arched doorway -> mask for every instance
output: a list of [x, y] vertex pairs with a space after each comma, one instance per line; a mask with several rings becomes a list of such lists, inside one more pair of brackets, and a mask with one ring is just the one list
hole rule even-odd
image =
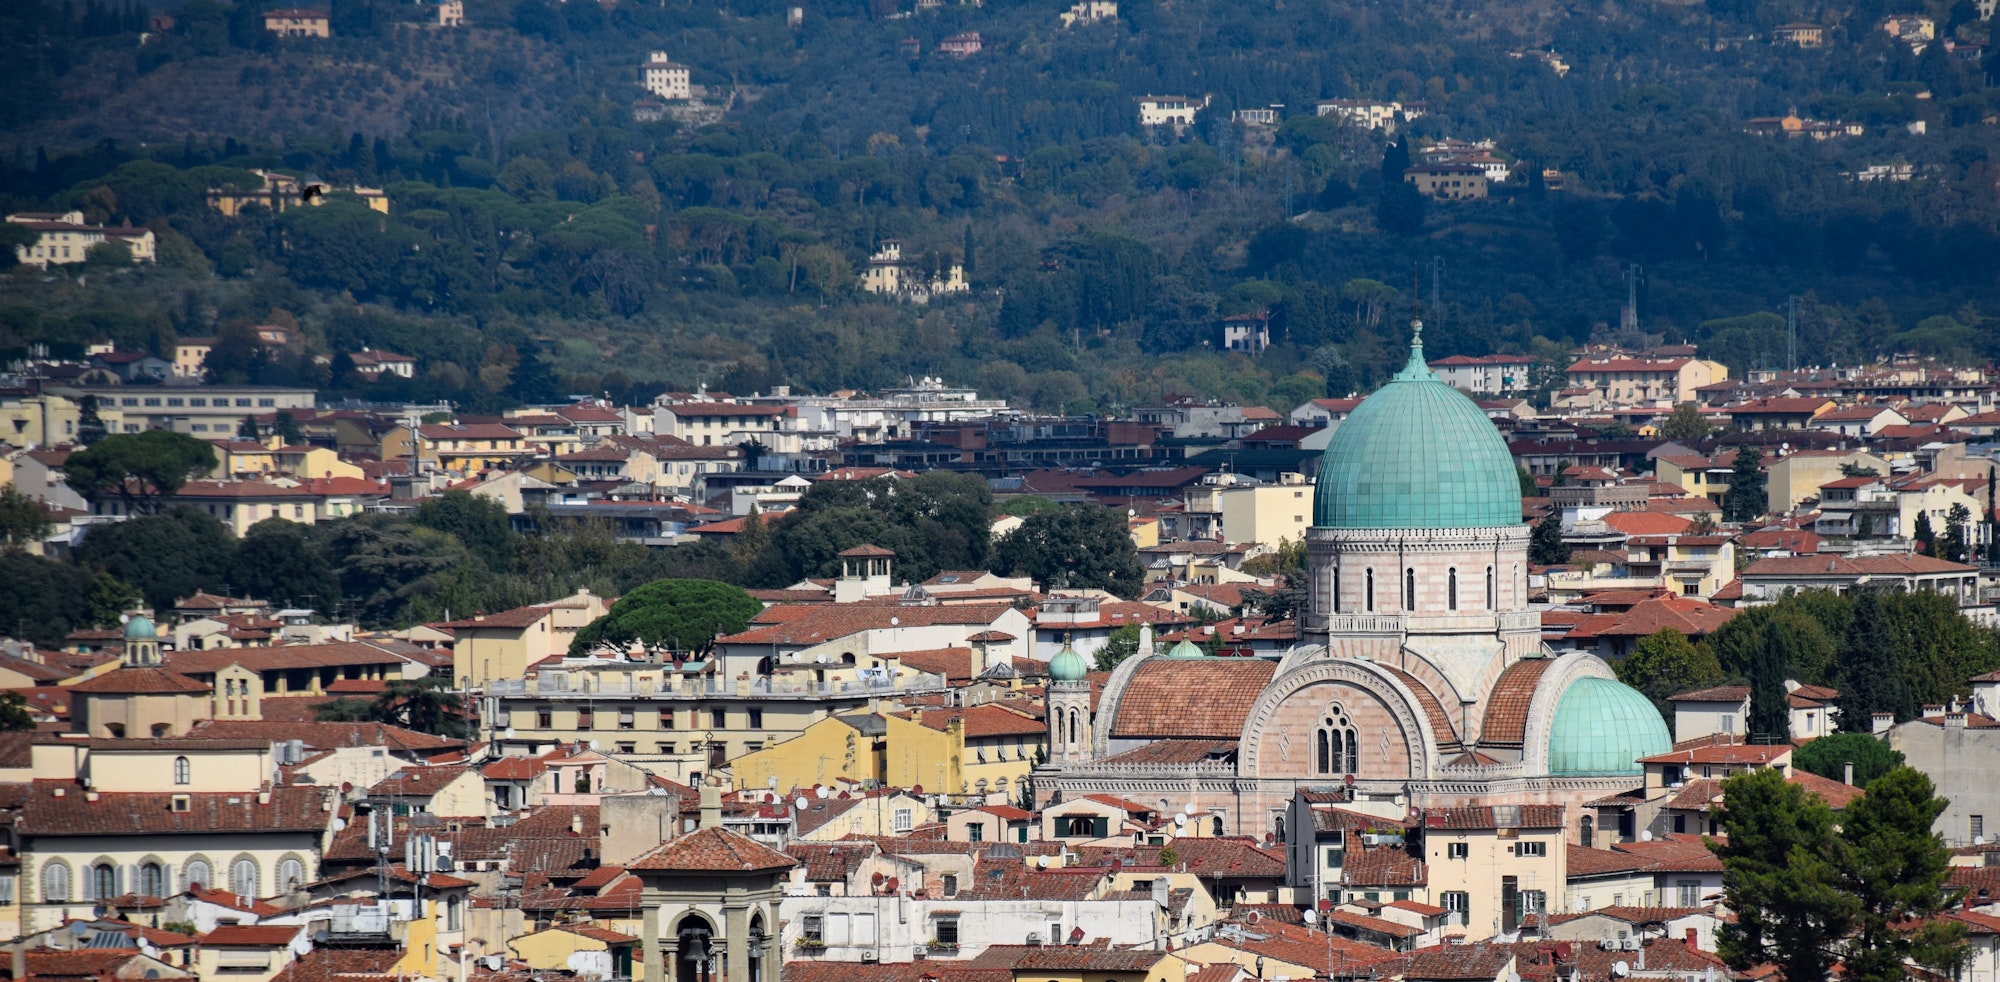
[[698, 915], [688, 914], [678, 922], [674, 934], [676, 944], [673, 959], [673, 982], [713, 982], [716, 976], [714, 963], [716, 954], [711, 946], [712, 932], [709, 923]]
[[758, 912], [752, 917], [749, 928], [747, 953], [748, 957], [748, 982], [765, 982], [764, 961], [770, 948], [762, 913]]

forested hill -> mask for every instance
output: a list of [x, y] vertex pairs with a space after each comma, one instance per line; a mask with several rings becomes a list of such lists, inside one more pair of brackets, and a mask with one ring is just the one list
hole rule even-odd
[[[230, 378], [354, 389], [358, 379], [311, 356], [381, 346], [423, 360], [406, 393], [478, 407], [585, 390], [640, 397], [661, 387], [880, 387], [915, 373], [941, 374], [1044, 409], [1104, 410], [1176, 393], [1288, 403], [1369, 385], [1395, 366], [1411, 273], [1423, 268], [1431, 353], [1556, 352], [1616, 320], [1635, 263], [1644, 331], [1698, 342], [1739, 370], [1783, 357], [1781, 304], [1796, 295], [1808, 360], [1845, 363], [1896, 351], [1981, 360], [2000, 354], [1984, 312], [1998, 310], [2000, 94], [1981, 55], [1989, 27], [1971, 2], [1859, 3], [1123, 2], [1112, 20], [1062, 28], [1058, 0], [913, 7], [910, 0], [816, 3], [750, 2], [466, 0], [466, 27], [437, 28], [432, 5], [334, 0], [331, 39], [278, 39], [260, 29], [265, 2], [20, 2], [0, 13], [0, 202], [10, 211], [80, 208], [90, 220], [149, 224], [161, 236], [161, 266], [104, 277], [14, 275], [0, 287], [0, 351], [107, 339], [156, 348], [173, 336], [224, 335], [275, 318], [301, 326], [296, 350], [219, 359]], [[1483, 202], [1424, 202], [1399, 180], [1412, 149], [1438, 137], [1492, 141], [1515, 175]], [[252, 166], [386, 189], [388, 218], [346, 199], [281, 215], [215, 215], [202, 192], [252, 183]], [[856, 270], [889, 238], [933, 266], [963, 261], [975, 289], [948, 305], [889, 303], [856, 290]], [[637, 65], [655, 50], [688, 65], [713, 114], [640, 122]], [[1391, 137], [1312, 115], [1316, 102], [1337, 97], [1421, 102], [1426, 112]], [[1218, 317], [1262, 309], [1273, 312], [1276, 347], [1255, 361], [1208, 350]], [[1861, 125], [1862, 135], [1821, 140], [1747, 135], [1746, 120], [1788, 114]], [[1210, 99], [1186, 133], [1140, 127], [1136, 99], [1147, 94]], [[1918, 54], [1879, 27], [1890, 13], [1929, 17], [1939, 38]], [[1782, 24], [1824, 28], [1818, 49], [1772, 43]], [[1279, 126], [1232, 123], [1234, 110], [1282, 105]], [[939, 43], [971, 30], [984, 50], [955, 59]], [[1853, 173], [1906, 164], [1911, 181], [1855, 181]]]

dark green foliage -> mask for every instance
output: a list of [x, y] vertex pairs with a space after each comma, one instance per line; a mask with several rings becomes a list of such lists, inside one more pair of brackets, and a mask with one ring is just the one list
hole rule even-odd
[[1853, 782], [1858, 786], [1865, 786], [1892, 769], [1904, 765], [1904, 754], [1890, 748], [1886, 741], [1869, 733], [1843, 732], [1817, 738], [1794, 751], [1792, 760], [1795, 767], [1832, 780], [1846, 780], [1846, 765], [1853, 764]]
[[1922, 555], [1935, 556], [1938, 550], [1937, 537], [1927, 512], [1919, 511], [1912, 537], [1913, 541], [1918, 545], [1918, 550]]
[[265, 599], [287, 606], [327, 611], [341, 593], [334, 570], [308, 539], [306, 526], [272, 517], [249, 528], [234, 553], [228, 582], [238, 595]]
[[1787, 980], [1826, 979], [1838, 955], [1828, 940], [1842, 937], [1860, 915], [1859, 902], [1838, 884], [1832, 813], [1823, 800], [1786, 781], [1778, 770], [1765, 767], [1724, 780], [1723, 791], [1728, 807], [1719, 813], [1725, 840], [1708, 840], [1724, 866], [1723, 885], [1735, 920], [1718, 929], [1718, 954], [1738, 969], [1761, 964], [1776, 964]]
[[1093, 659], [1095, 668], [1099, 671], [1111, 671], [1126, 659], [1137, 653], [1140, 639], [1141, 628], [1139, 624], [1128, 624], [1110, 633], [1104, 646], [1097, 651]]
[[86, 569], [101, 570], [133, 586], [154, 610], [170, 610], [176, 600], [202, 590], [223, 590], [234, 559], [238, 541], [228, 527], [206, 513], [187, 506], [176, 506], [158, 514], [136, 518], [120, 523], [92, 527], [75, 551], [76, 561]]
[[1614, 665], [1618, 680], [1647, 696], [1671, 726], [1675, 714], [1668, 697], [1678, 693], [1708, 687], [1722, 682], [1724, 677], [1713, 652], [1707, 645], [1696, 646], [1677, 630], [1667, 628], [1638, 641], [1626, 657]]
[[425, 500], [418, 508], [414, 519], [419, 526], [453, 536], [491, 569], [504, 570], [511, 558], [511, 548], [514, 538], [506, 509], [498, 501], [455, 490]]
[[[1789, 597], [1779, 604], [1743, 609], [1709, 635], [1708, 642], [1725, 677], [1751, 679], [1762, 664], [1780, 673], [1780, 682], [1787, 678], [1810, 684], [1831, 684], [1837, 670], [1835, 660], [1838, 647], [1822, 620], [1807, 610], [1807, 600]], [[1772, 646], [1771, 624], [1779, 623], [1785, 663], [1772, 665], [1764, 661]]]
[[29, 709], [25, 696], [19, 692], [9, 691], [0, 694], [0, 731], [15, 732], [29, 730], [35, 728], [36, 723]]
[[88, 600], [91, 588], [90, 572], [73, 565], [17, 551], [0, 551], [0, 631], [51, 648], [57, 647], [71, 630], [92, 625]]
[[109, 435], [81, 451], [70, 455], [62, 467], [72, 489], [94, 501], [116, 498], [134, 513], [158, 511], [163, 497], [180, 489], [190, 478], [210, 472], [217, 464], [214, 448], [204, 441], [181, 433], [165, 430], [149, 430], [141, 433]]
[[1965, 950], [1966, 926], [1936, 916], [1956, 906], [1956, 891], [1946, 890], [1951, 853], [1931, 828], [1946, 805], [1924, 773], [1908, 767], [1896, 767], [1867, 785], [1865, 796], [1849, 805], [1840, 820], [1840, 866], [1835, 885], [1852, 896], [1859, 908], [1854, 934], [1845, 939], [1843, 976], [1867, 982], [1900, 982], [1907, 977], [1905, 961], [1945, 972], [1958, 965]]
[[1734, 460], [1730, 483], [1721, 503], [1724, 521], [1741, 523], [1753, 521], [1768, 510], [1767, 477], [1758, 452], [1748, 446], [1739, 448]]
[[736, 586], [709, 580], [669, 579], [649, 583], [627, 593], [612, 605], [608, 613], [582, 628], [569, 647], [570, 656], [584, 656], [600, 643], [621, 646], [634, 641], [661, 646], [671, 651], [705, 655], [718, 635], [741, 632], [764, 605]]
[[1103, 589], [1122, 597], [1136, 597], [1144, 576], [1122, 511], [1098, 506], [1081, 505], [1030, 515], [1018, 529], [1001, 540], [995, 549], [993, 568], [1007, 575], [1030, 576], [1045, 589]]
[[0, 488], [0, 549], [19, 549], [42, 540], [54, 526], [49, 513], [40, 503], [30, 498], [11, 483]]
[[1531, 533], [1530, 550], [1530, 561], [1536, 565], [1558, 565], [1569, 562], [1571, 548], [1562, 538], [1562, 528], [1559, 512], [1551, 511], [1535, 524]]
[[895, 576], [913, 581], [926, 579], [943, 569], [986, 569], [991, 551], [988, 524], [992, 498], [985, 481], [977, 476], [930, 470], [910, 480], [824, 481], [816, 483], [802, 498], [797, 509], [772, 531], [768, 556], [748, 559], [753, 567], [771, 571], [782, 582], [759, 580], [757, 586], [780, 587], [806, 576], [836, 576], [842, 571], [838, 552], [868, 543], [895, 551]]
[[453, 739], [469, 740], [476, 735], [463, 698], [451, 688], [452, 680], [448, 673], [415, 679], [392, 679], [375, 703], [376, 718], [416, 731]]
[[1796, 653], [1800, 645], [1794, 628], [1782, 619], [1774, 618], [1765, 622], [1762, 643], [1755, 652], [1750, 665], [1751, 706], [1746, 729], [1752, 739], [1767, 742], [1783, 742], [1789, 739], [1789, 709], [1785, 682], [1799, 658]]

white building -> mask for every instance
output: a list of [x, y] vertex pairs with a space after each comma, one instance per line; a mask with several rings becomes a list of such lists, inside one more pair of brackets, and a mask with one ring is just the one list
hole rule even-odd
[[1402, 123], [1419, 118], [1425, 114], [1425, 104], [1420, 102], [1404, 103], [1393, 101], [1336, 99], [1318, 102], [1316, 115], [1325, 116], [1332, 115], [1366, 129], [1393, 132]]
[[1067, 28], [1080, 24], [1089, 24], [1104, 20], [1115, 19], [1118, 15], [1118, 4], [1113, 0], [1081, 0], [1059, 16], [1062, 26]]
[[1430, 362], [1429, 366], [1449, 386], [1480, 395], [1518, 395], [1532, 390], [1531, 371], [1535, 359], [1525, 355], [1495, 355], [1477, 356], [1454, 355], [1440, 360]]
[[27, 227], [39, 234], [35, 244], [16, 246], [17, 261], [23, 265], [41, 268], [84, 262], [91, 247], [108, 242], [123, 242], [130, 248], [132, 261], [136, 263], [157, 262], [156, 239], [151, 229], [126, 227], [108, 227], [85, 224], [82, 211], [70, 211], [63, 213], [21, 213], [8, 215], [5, 221]]
[[962, 264], [954, 263], [940, 270], [927, 270], [919, 263], [903, 257], [899, 240], [885, 240], [861, 273], [861, 289], [874, 294], [885, 295], [926, 303], [934, 296], [970, 292]]
[[1197, 100], [1188, 96], [1166, 95], [1146, 95], [1138, 98], [1140, 122], [1144, 127], [1172, 126], [1177, 134], [1193, 122], [1196, 114], [1209, 105], [1210, 97], [1204, 96]]
[[653, 51], [646, 62], [640, 66], [641, 84], [649, 92], [662, 99], [684, 101], [693, 98], [689, 67], [671, 61], [664, 51]]

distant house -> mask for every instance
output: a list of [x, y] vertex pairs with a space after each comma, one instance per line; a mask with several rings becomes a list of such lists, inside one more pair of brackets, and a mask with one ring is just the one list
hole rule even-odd
[[1234, 109], [1231, 116], [1232, 122], [1240, 122], [1251, 125], [1264, 126], [1276, 125], [1280, 120], [1284, 108], [1283, 104], [1273, 104], [1263, 108]]
[[1912, 47], [1916, 47], [1922, 43], [1936, 39], [1936, 22], [1929, 17], [1913, 14], [1888, 16], [1881, 24], [1881, 28], [1892, 37], [1911, 43]]
[[1089, 24], [1104, 20], [1115, 19], [1118, 15], [1118, 4], [1113, 0], [1081, 0], [1059, 16], [1062, 26], [1067, 28], [1081, 24]]
[[85, 224], [83, 212], [71, 211], [63, 213], [20, 213], [7, 215], [6, 222], [24, 226], [38, 235], [33, 244], [16, 246], [16, 259], [22, 265], [43, 268], [84, 262], [91, 247], [110, 242], [121, 242], [128, 246], [134, 263], [157, 262], [156, 239], [150, 228], [110, 227]]
[[1270, 344], [1269, 311], [1230, 315], [1221, 320], [1218, 327], [1218, 349], [1226, 351], [1237, 351], [1255, 355], [1265, 350]]
[[886, 239], [861, 273], [861, 286], [864, 291], [926, 303], [936, 295], [969, 292], [963, 265], [955, 263], [942, 270], [925, 270], [920, 263], [902, 257], [900, 241]]
[[646, 62], [641, 65], [641, 84], [649, 92], [662, 99], [684, 101], [692, 99], [690, 70], [687, 66], [672, 62], [664, 51], [653, 51]]
[[1319, 116], [1336, 116], [1345, 121], [1370, 130], [1382, 130], [1393, 133], [1400, 124], [1424, 116], [1427, 106], [1422, 102], [1403, 103], [1394, 101], [1336, 99], [1317, 102], [1316, 111]]
[[979, 53], [983, 48], [983, 38], [979, 32], [971, 31], [953, 35], [938, 43], [938, 51], [959, 58], [964, 58]]
[[389, 200], [383, 190], [355, 185], [340, 189], [333, 188], [313, 176], [299, 177], [282, 173], [251, 169], [251, 173], [261, 179], [262, 185], [252, 188], [230, 187], [211, 187], [205, 191], [209, 207], [227, 216], [236, 217], [247, 207], [255, 205], [275, 213], [305, 204], [322, 205], [328, 200], [327, 191], [337, 190], [355, 195], [370, 209], [385, 214], [389, 213]]
[[464, 8], [462, 0], [442, 0], [437, 6], [436, 12], [438, 27], [461, 27], [464, 23]]
[[1469, 200], [1482, 199], [1488, 196], [1489, 180], [1486, 172], [1482, 167], [1471, 164], [1437, 164], [1411, 167], [1404, 172], [1404, 182], [1414, 185], [1418, 191], [1427, 197], [1440, 200]]
[[1187, 96], [1165, 95], [1147, 95], [1138, 98], [1140, 124], [1145, 127], [1172, 126], [1177, 134], [1193, 122], [1195, 115], [1209, 105], [1210, 97], [1204, 96], [1197, 100]]
[[1814, 49], [1822, 47], [1825, 43], [1824, 28], [1820, 25], [1808, 23], [1790, 23], [1772, 29], [1772, 45], [1791, 45], [1803, 49]]
[[357, 373], [372, 379], [387, 373], [406, 378], [413, 378], [416, 358], [365, 347], [349, 355]]
[[281, 37], [296, 37], [327, 38], [331, 36], [329, 15], [325, 12], [299, 8], [286, 8], [267, 11], [263, 16], [264, 29]]
[[1769, 136], [1781, 135], [1794, 138], [1807, 137], [1819, 140], [1850, 136], [1861, 136], [1865, 130], [1862, 124], [1839, 121], [1825, 121], [1799, 116], [1795, 110], [1782, 117], [1756, 117], [1745, 122], [1744, 131], [1752, 135]]
[[1526, 355], [1496, 355], [1476, 356], [1456, 355], [1430, 362], [1429, 367], [1449, 385], [1472, 393], [1486, 395], [1509, 395], [1527, 392], [1534, 388], [1529, 374], [1535, 359]]

